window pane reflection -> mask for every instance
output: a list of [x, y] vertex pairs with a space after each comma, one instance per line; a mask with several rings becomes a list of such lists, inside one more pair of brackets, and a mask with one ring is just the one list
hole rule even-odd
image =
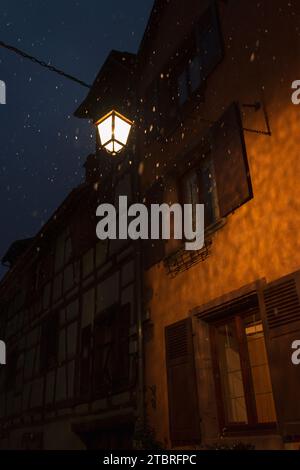
[[217, 330], [217, 345], [219, 356], [219, 366], [221, 377], [221, 381], [223, 397], [227, 419], [226, 421], [232, 423], [247, 423], [247, 414], [242, 374], [238, 343], [234, 320], [229, 323], [218, 327]]
[[257, 419], [259, 423], [272, 422], [276, 422], [276, 417], [269, 369], [262, 323], [251, 315], [245, 318], [245, 327], [251, 372], [252, 376], [255, 397], [256, 405]]

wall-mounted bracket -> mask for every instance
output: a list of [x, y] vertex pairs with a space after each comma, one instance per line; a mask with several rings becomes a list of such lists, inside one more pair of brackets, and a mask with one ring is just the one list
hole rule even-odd
[[260, 110], [262, 110], [264, 117], [265, 122], [266, 130], [259, 130], [247, 128], [243, 128], [244, 131], [268, 136], [270, 137], [272, 134], [271, 130], [268, 116], [264, 102], [256, 102], [252, 104], [242, 104], [242, 107], [247, 108], [252, 108], [256, 113]]
[[[252, 104], [242, 104], [242, 107], [247, 108], [251, 108], [256, 112], [257, 112], [262, 109], [264, 116], [265, 124], [266, 126], [266, 130], [259, 130], [247, 128], [243, 127], [243, 131], [269, 136], [269, 138], [272, 134], [271, 130], [268, 116], [264, 102], [256, 102]], [[214, 121], [207, 119], [203, 118], [199, 118], [201, 122], [205, 122], [212, 125], [216, 123], [218, 121]]]

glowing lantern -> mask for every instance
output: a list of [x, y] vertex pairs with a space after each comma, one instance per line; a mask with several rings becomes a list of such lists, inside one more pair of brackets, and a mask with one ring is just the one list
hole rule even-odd
[[98, 121], [97, 121], [96, 125], [99, 133], [101, 145], [104, 148], [113, 155], [115, 155], [121, 151], [127, 142], [128, 138], [133, 122], [128, 119], [116, 111], [112, 110]]

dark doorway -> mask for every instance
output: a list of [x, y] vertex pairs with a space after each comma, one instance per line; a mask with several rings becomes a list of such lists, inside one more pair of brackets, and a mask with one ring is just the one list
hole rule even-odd
[[124, 422], [119, 416], [119, 419], [104, 422], [98, 421], [74, 424], [73, 427], [74, 432], [79, 436], [86, 446], [88, 450], [107, 450], [105, 449], [114, 450], [130, 450], [133, 446], [134, 422], [132, 419]]
[[105, 449], [113, 449], [128, 450], [132, 449], [133, 431], [132, 427], [125, 427], [123, 428], [115, 428], [104, 430], [92, 432], [87, 434], [85, 442], [88, 450]]

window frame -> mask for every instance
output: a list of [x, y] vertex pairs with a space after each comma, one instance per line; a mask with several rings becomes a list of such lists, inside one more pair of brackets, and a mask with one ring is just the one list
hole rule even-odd
[[[245, 310], [231, 315], [225, 318], [211, 322], [209, 330], [210, 341], [213, 373], [216, 397], [217, 410], [220, 430], [222, 434], [228, 435], [237, 433], [258, 432], [272, 432], [276, 427], [277, 421], [259, 423], [257, 417], [257, 413], [253, 380], [252, 376], [248, 350], [246, 340], [246, 334], [243, 319], [249, 314], [250, 310]], [[219, 363], [219, 353], [217, 348], [216, 331], [217, 327], [227, 324], [234, 319], [236, 333], [239, 346], [239, 353], [245, 398], [246, 409], [248, 421], [247, 425], [236, 422], [227, 422], [226, 419], [225, 402], [224, 402]], [[264, 339], [265, 337], [265, 332], [263, 329]], [[268, 360], [268, 368], [270, 366]]]
[[[191, 86], [190, 65], [195, 58], [200, 59], [199, 52], [196, 43], [196, 35], [194, 29], [192, 34], [182, 45], [179, 51], [180, 60], [174, 68], [173, 73], [173, 79], [176, 89], [176, 102], [178, 111], [181, 112], [186, 106], [199, 92], [203, 85], [203, 81], [200, 76], [200, 68], [199, 71], [199, 85], [193, 91]], [[180, 98], [179, 85], [179, 80], [182, 75], [184, 75], [185, 81], [186, 93], [187, 95], [185, 100], [181, 102]]]
[[[109, 393], [118, 393], [129, 389], [131, 385], [130, 370], [130, 352], [129, 348], [130, 340], [130, 303], [121, 305], [116, 303], [97, 315], [96, 314], [92, 336], [93, 345], [92, 352], [92, 385], [94, 397], [101, 397], [105, 396]], [[123, 339], [120, 335], [120, 331], [121, 315], [128, 315], [126, 328], [128, 335], [124, 335], [127, 344], [125, 361], [127, 362], [126, 367], [126, 377], [121, 379], [117, 375], [120, 357], [120, 340]], [[96, 377], [98, 376], [96, 366], [99, 359], [95, 358], [98, 353], [102, 362], [104, 360], [109, 362], [108, 371], [112, 374], [108, 382], [103, 379], [98, 381]], [[101, 329], [106, 328], [110, 331], [110, 338], [100, 342], [97, 341], [97, 328]]]
[[[205, 90], [207, 80], [224, 58], [224, 42], [218, 8], [215, 1], [212, 1], [210, 5], [206, 8], [187, 36], [183, 38], [178, 48], [165, 65], [150, 83], [143, 94], [143, 99], [144, 103], [143, 108], [145, 118], [143, 123], [145, 132], [144, 145], [148, 146], [157, 140], [172, 133], [180, 124], [187, 114], [200, 103], [204, 101]], [[199, 84], [194, 89], [191, 85], [191, 72], [190, 67], [193, 60], [198, 59], [200, 66], [203, 62], [202, 57], [203, 51], [201, 47], [201, 38], [211, 27], [215, 29], [219, 42], [219, 52], [213, 65], [203, 72], [199, 67]], [[187, 90], [187, 98], [181, 103], [178, 84], [179, 77], [184, 73]], [[149, 106], [156, 108], [156, 115], [152, 117], [152, 111]], [[162, 78], [170, 84], [165, 88], [162, 82]], [[168, 105], [165, 104], [166, 99], [169, 101]]]
[[[199, 190], [198, 192], [199, 196], [199, 204], [204, 204], [204, 186], [203, 182], [202, 175], [204, 169], [210, 168], [212, 175], [212, 183], [214, 187], [213, 192], [212, 199], [212, 203], [213, 219], [207, 226], [205, 223], [205, 231], [209, 230], [210, 228], [214, 227], [220, 218], [219, 209], [218, 194], [215, 175], [214, 164], [212, 156], [210, 153], [205, 153], [205, 157], [201, 160], [202, 150], [203, 149], [199, 148], [193, 152], [194, 156], [194, 160], [190, 158], [188, 160], [190, 163], [189, 168], [181, 173], [178, 179], [179, 197], [179, 201], [182, 205], [187, 203], [185, 195], [184, 182], [186, 178], [188, 178], [189, 173], [195, 173], [197, 181]], [[204, 213], [206, 213], [206, 209]]]
[[[51, 370], [56, 368], [58, 363], [59, 343], [60, 324], [59, 309], [49, 313], [43, 320], [41, 324], [40, 348], [39, 367], [41, 375], [45, 374]], [[51, 336], [52, 329], [56, 334]]]
[[[198, 97], [204, 101], [204, 91], [206, 82], [208, 78], [223, 59], [224, 55], [224, 42], [220, 22], [217, 6], [215, 2], [212, 2], [203, 13], [199, 20], [194, 27], [190, 37], [183, 43], [179, 51], [179, 54], [182, 58], [177, 66], [175, 70], [175, 79], [177, 91], [177, 107], [180, 112], [184, 112], [185, 108], [188, 108], [191, 101]], [[218, 37], [219, 47], [219, 53], [220, 57], [215, 60], [214, 64], [206, 69], [202, 67], [204, 62], [203, 55], [202, 40], [204, 36], [208, 31], [215, 31], [215, 33]], [[192, 62], [197, 59], [200, 65], [199, 72], [199, 84], [193, 89], [192, 85], [191, 66]], [[179, 84], [179, 78], [184, 74], [185, 76], [185, 82], [187, 95], [185, 100], [182, 102], [180, 101]]]

